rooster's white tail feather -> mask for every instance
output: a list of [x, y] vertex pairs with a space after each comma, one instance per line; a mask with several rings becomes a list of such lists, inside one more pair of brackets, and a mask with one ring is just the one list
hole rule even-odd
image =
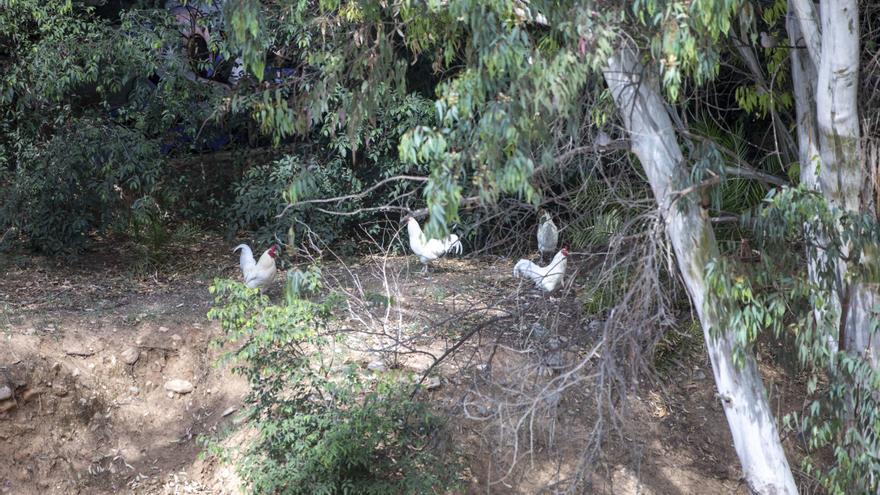
[[254, 267], [256, 264], [251, 248], [246, 244], [240, 244], [233, 249], [233, 253], [241, 249], [240, 262], [240, 267], [243, 274], [244, 274]]

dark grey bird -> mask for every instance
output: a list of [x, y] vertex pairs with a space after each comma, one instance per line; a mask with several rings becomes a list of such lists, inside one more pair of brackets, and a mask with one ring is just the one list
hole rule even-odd
[[547, 211], [542, 210], [542, 219], [537, 232], [538, 247], [541, 255], [542, 262], [545, 255], [553, 255], [556, 251], [558, 243], [558, 230], [551, 217]]

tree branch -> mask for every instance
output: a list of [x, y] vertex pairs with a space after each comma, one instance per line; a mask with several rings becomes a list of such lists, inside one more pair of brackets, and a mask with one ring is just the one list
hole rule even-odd
[[726, 174], [738, 177], [757, 180], [764, 183], [779, 186], [786, 186], [791, 184], [787, 181], [774, 175], [765, 173], [755, 169], [743, 167], [724, 166], [724, 170]]
[[732, 151], [719, 145], [709, 138], [690, 132], [685, 129], [678, 129], [679, 132], [688, 138], [700, 141], [714, 145], [721, 153], [736, 163], [737, 167], [727, 166], [724, 167], [726, 173], [730, 175], [758, 180], [776, 186], [786, 186], [791, 184], [786, 180], [774, 175], [759, 171]]
[[789, 0], [789, 8], [793, 9], [800, 26], [807, 49], [814, 66], [819, 67], [821, 58], [821, 33], [818, 13], [812, 0]]
[[415, 385], [409, 399], [414, 399], [420, 389], [421, 385], [437, 365], [438, 365], [448, 356], [452, 354], [467, 341], [480, 331], [490, 325], [499, 321], [512, 318], [510, 315], [500, 315], [487, 320], [476, 326], [464, 334], [453, 346], [448, 349], [428, 367], [426, 371], [422, 375], [420, 379]]
[[673, 203], [679, 199], [691, 193], [720, 183], [721, 181], [721, 176], [715, 175], [709, 178], [678, 191], [674, 191], [672, 194], [673, 198], [672, 201]]
[[[398, 175], [381, 180], [361, 192], [337, 197], [308, 200], [291, 203], [285, 206], [284, 210], [275, 217], [280, 218], [286, 214], [288, 210], [296, 206], [308, 204], [321, 204], [332, 203], [361, 198], [387, 183], [399, 180], [407, 180], [420, 182], [424, 182], [428, 181], [428, 177], [403, 175]], [[331, 212], [327, 210], [320, 209], [318, 210], [327, 213], [345, 215], [353, 215], [353, 212]], [[397, 207], [389, 207], [388, 208], [394, 209]]]
[[[758, 87], [772, 96], [773, 94], [771, 90], [774, 82], [775, 75], [768, 84], [761, 65], [757, 57], [750, 44], [749, 45], [742, 35], [739, 39], [733, 37], [733, 42], [741, 55], [757, 83]], [[781, 140], [783, 145], [781, 151], [786, 162], [789, 163], [796, 161], [797, 154], [797, 146], [793, 139], [786, 128], [774, 106], [770, 105], [771, 120], [773, 125], [774, 137]], [[779, 142], [776, 147], [779, 148]]]
[[[478, 205], [480, 201], [480, 196], [469, 196], [471, 197], [462, 198], [459, 204], [459, 208], [465, 208], [473, 206]], [[420, 218], [429, 215], [429, 210], [427, 207], [416, 210], [411, 211], [409, 214], [415, 218]]]

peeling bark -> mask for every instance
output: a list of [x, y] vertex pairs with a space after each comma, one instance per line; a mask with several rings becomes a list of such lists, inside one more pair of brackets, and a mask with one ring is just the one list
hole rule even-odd
[[[788, 32], [793, 46], [807, 46], [807, 55], [796, 49], [792, 54], [792, 73], [798, 122], [797, 126], [802, 180], [808, 187], [820, 191], [830, 204], [851, 212], [874, 211], [873, 196], [864, 194], [866, 177], [863, 165], [858, 112], [859, 43], [858, 0], [823, 0], [817, 13], [811, 0], [789, 0]], [[857, 283], [852, 287], [846, 287], [846, 264], [840, 261], [837, 271], [836, 310], [846, 312], [840, 341], [831, 342], [831, 351], [838, 351], [838, 343], [849, 352], [869, 358], [875, 369], [880, 363], [880, 335], [871, 333], [873, 309], [880, 300], [877, 284]], [[809, 260], [810, 279], [815, 281], [815, 267], [820, 260]]]
[[[819, 147], [819, 133], [816, 115], [816, 87], [818, 83], [818, 71], [809, 53], [802, 49], [796, 48], [791, 51], [792, 63], [792, 80], [796, 114], [796, 132], [798, 144], [798, 157], [800, 165], [800, 180], [808, 189], [819, 192], [820, 188], [818, 175], [821, 158]], [[788, 4], [789, 10], [786, 24], [791, 47], [805, 47], [806, 40], [802, 33], [799, 19], [795, 12], [794, 5], [798, 0], [789, 0]], [[808, 275], [810, 282], [817, 286], [820, 285], [818, 265], [825, 263], [824, 251], [819, 251], [817, 258], [808, 259]], [[828, 310], [835, 316], [831, 326], [837, 329], [840, 312], [840, 300], [839, 291], [835, 290], [828, 302]], [[839, 347], [837, 334], [828, 335], [829, 348], [832, 354], [836, 353]], [[818, 323], [827, 315], [817, 308], [814, 312], [814, 317]], [[804, 226], [806, 236], [811, 237], [812, 228], [808, 224]], [[825, 245], [825, 239], [814, 239], [815, 245]], [[838, 275], [842, 275], [842, 270], [838, 269]]]
[[800, 26], [799, 30], [803, 35], [807, 50], [812, 63], [817, 68], [820, 63], [822, 43], [821, 42], [821, 33], [819, 25], [819, 17], [813, 0], [789, 0], [789, 15], [794, 14], [796, 17]]
[[860, 195], [864, 182], [864, 176], [861, 170], [860, 155], [858, 107], [859, 41], [858, 0], [824, 0], [820, 7], [822, 30], [821, 58], [818, 68], [818, 79], [816, 99], [816, 112], [819, 135], [820, 152], [823, 165], [820, 169], [819, 180], [822, 192], [836, 206], [855, 212], [860, 211]]
[[659, 208], [665, 219], [666, 231], [675, 252], [679, 268], [694, 307], [700, 319], [717, 387], [747, 483], [756, 494], [797, 494], [797, 489], [780, 441], [777, 428], [755, 360], [748, 353], [743, 367], [737, 367], [732, 359], [736, 341], [732, 334], [721, 326], [718, 314], [705, 304], [708, 291], [705, 281], [705, 265], [718, 254], [714, 233], [705, 214], [691, 195], [682, 197], [673, 202], [673, 192], [687, 187], [688, 175], [672, 124], [655, 81], [648, 79], [633, 50], [621, 47], [608, 62], [604, 75], [631, 139], [632, 149], [643, 166]]
[[880, 363], [877, 350], [880, 345], [880, 334], [871, 332], [872, 322], [877, 316], [873, 310], [880, 302], [877, 284], [862, 284], [855, 286], [850, 303], [850, 310], [847, 322], [845, 348], [869, 361], [872, 367], [876, 369]]
[[[819, 7], [822, 26], [821, 59], [819, 66], [816, 102], [820, 149], [822, 160], [819, 176], [820, 187], [823, 194], [832, 204], [851, 212], [872, 211], [871, 197], [861, 198], [866, 176], [862, 167], [858, 105], [858, 81], [860, 60], [858, 6], [858, 0], [824, 0]], [[877, 345], [871, 346], [872, 340], [880, 344], [880, 336], [872, 335], [871, 320], [874, 305], [878, 298], [875, 285], [857, 282], [851, 289], [844, 330], [843, 346], [849, 352], [869, 358], [876, 368], [880, 354]]]
[[[816, 66], [808, 53], [801, 49], [796, 48], [791, 50], [792, 64], [792, 82], [794, 95], [796, 115], [796, 129], [800, 169], [800, 181], [812, 190], [818, 191], [819, 187], [817, 174], [818, 170], [818, 165], [821, 159], [819, 149], [818, 128], [816, 120], [816, 85], [819, 81]], [[793, 4], [799, 0], [789, 0], [789, 12], [786, 23], [791, 47], [804, 47], [806, 41], [801, 31], [799, 21], [793, 10]]]

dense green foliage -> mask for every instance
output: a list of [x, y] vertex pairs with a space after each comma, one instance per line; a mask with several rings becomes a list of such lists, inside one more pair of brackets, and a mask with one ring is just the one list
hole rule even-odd
[[[17, 238], [47, 252], [79, 251], [93, 233], [124, 233], [139, 243], [144, 219], [152, 219], [156, 233], [173, 230], [173, 223], [192, 222], [215, 228], [226, 223], [229, 236], [250, 229], [261, 244], [286, 236], [288, 229], [310, 224], [328, 242], [350, 239], [364, 221], [378, 218], [370, 206], [397, 202], [403, 208], [413, 201], [398, 202], [420, 184], [397, 180], [354, 200], [319, 208], [347, 212], [366, 207], [364, 212], [345, 216], [323, 214], [315, 208], [305, 207], [279, 217], [286, 203], [284, 189], [299, 183], [297, 199], [322, 198], [357, 193], [375, 181], [400, 174], [425, 173], [424, 167], [402, 164], [396, 148], [401, 135], [413, 126], [432, 122], [431, 101], [389, 88], [366, 118], [343, 112], [323, 120], [327, 108], [354, 97], [341, 87], [329, 84], [321, 94], [328, 99], [305, 127], [298, 127], [306, 141], [293, 141], [285, 130], [286, 116], [275, 112], [275, 103], [284, 106], [293, 88], [272, 84], [270, 90], [249, 75], [234, 86], [200, 77], [187, 53], [171, 13], [143, 1], [112, 16], [79, 3], [21, 2], [12, 2], [0, 15], [0, 54], [0, 65], [5, 70], [0, 85], [0, 128], [7, 130], [0, 138], [0, 233], [15, 230], [16, 236], [2, 236], [7, 242]], [[254, 156], [282, 156], [274, 162], [254, 163], [249, 151], [284, 142], [284, 151]], [[211, 49], [229, 60], [232, 56], [224, 39], [217, 36]], [[201, 19], [207, 26], [222, 27], [222, 12]], [[226, 149], [232, 152], [220, 162], [204, 152]], [[292, 39], [300, 35], [284, 30]]]
[[0, 231], [13, 227], [33, 246], [49, 252], [74, 251], [81, 248], [88, 234], [112, 229], [125, 231], [140, 207], [150, 204], [163, 210], [163, 216], [174, 217], [189, 206], [182, 196], [186, 181], [162, 152], [169, 127], [183, 123], [203, 122], [207, 115], [205, 105], [191, 105], [188, 100], [211, 99], [211, 88], [180, 78], [160, 78], [158, 84], [149, 79], [154, 73], [176, 74], [186, 66], [184, 59], [173, 55], [178, 42], [168, 17], [154, 11], [126, 11], [113, 21], [97, 16], [94, 10], [77, 2], [50, 2], [18, 1], [5, 5], [0, 14], [0, 67], [4, 71], [0, 86], [0, 126], [11, 131], [0, 137]]
[[251, 388], [247, 401], [251, 406], [250, 417], [259, 434], [258, 439], [246, 448], [240, 472], [253, 493], [316, 494], [358, 493], [369, 494], [403, 493], [412, 494], [430, 493], [452, 485], [455, 479], [454, 459], [442, 457], [442, 451], [431, 445], [442, 430], [441, 418], [433, 414], [426, 404], [411, 400], [412, 383], [393, 375], [372, 377], [356, 366], [339, 360], [338, 340], [327, 333], [326, 326], [332, 306], [332, 298], [320, 304], [292, 296], [283, 305], [271, 305], [267, 297], [236, 282], [217, 280], [211, 289], [217, 299], [208, 317], [219, 320], [225, 334], [220, 343], [234, 342], [238, 349], [226, 357], [235, 363], [234, 371], [247, 378]]
[[[22, 151], [20, 164], [12, 174], [9, 185], [5, 190], [0, 216], [27, 234], [35, 245], [54, 246], [58, 242], [65, 244], [80, 244], [87, 233], [96, 228], [115, 226], [126, 228], [131, 216], [124, 213], [149, 208], [149, 199], [170, 193], [174, 188], [162, 188], [167, 177], [164, 173], [157, 144], [145, 141], [137, 134], [121, 127], [99, 125], [88, 119], [78, 119], [69, 123], [41, 147], [33, 147]], [[64, 249], [65, 245], [58, 245], [57, 250]]]
[[[741, 345], [737, 353], [752, 352], [761, 332], [769, 332], [778, 339], [787, 333], [794, 339], [798, 362], [810, 373], [807, 385], [808, 405], [802, 414], [795, 413], [784, 419], [787, 425], [803, 438], [809, 453], [803, 462], [806, 472], [817, 477], [830, 493], [875, 493], [880, 487], [880, 406], [876, 392], [880, 387], [880, 375], [863, 356], [854, 355], [842, 347], [838, 353], [829, 348], [829, 341], [842, 339], [845, 335], [836, 323], [839, 309], [830, 304], [833, 285], [877, 280], [880, 270], [874, 254], [880, 241], [880, 227], [873, 216], [845, 212], [829, 206], [818, 194], [799, 188], [787, 188], [777, 194], [771, 194], [754, 217], [745, 216], [746, 224], [756, 231], [764, 256], [759, 264], [731, 266], [731, 261], [721, 260], [710, 266], [709, 281], [713, 297], [708, 303], [722, 309], [728, 328], [734, 329]], [[845, 281], [837, 279], [834, 262], [845, 257], [865, 260], [852, 268]], [[810, 281], [805, 265], [797, 262], [804, 251], [817, 261], [818, 284]], [[830, 447], [835, 461], [827, 470], [813, 456]], [[828, 240], [820, 246], [810, 240], [817, 238]], [[832, 235], [841, 227], [841, 235]], [[873, 308], [874, 319], [879, 308]]]

